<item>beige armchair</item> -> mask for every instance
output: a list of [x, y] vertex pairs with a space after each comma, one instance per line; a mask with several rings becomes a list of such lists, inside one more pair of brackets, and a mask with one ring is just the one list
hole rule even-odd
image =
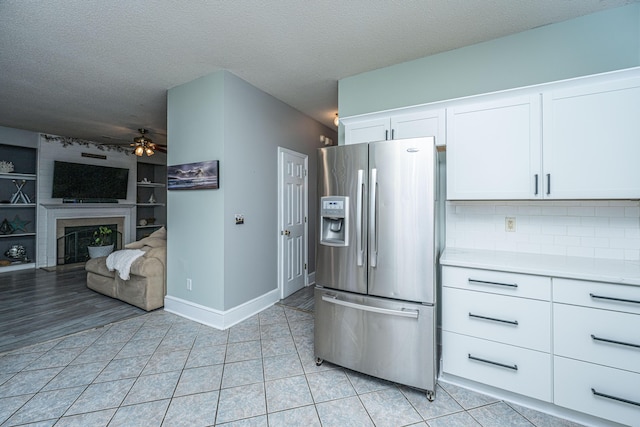
[[138, 249], [144, 251], [143, 255], [133, 261], [131, 265], [128, 280], [123, 280], [116, 270], [110, 271], [107, 267], [107, 257], [102, 257], [91, 259], [86, 263], [85, 268], [87, 272], [87, 287], [95, 291], [111, 297], [116, 298], [148, 311], [156, 309], [163, 306], [166, 293], [166, 230], [164, 226], [147, 237], [135, 242], [126, 245], [124, 250], [131, 249]]

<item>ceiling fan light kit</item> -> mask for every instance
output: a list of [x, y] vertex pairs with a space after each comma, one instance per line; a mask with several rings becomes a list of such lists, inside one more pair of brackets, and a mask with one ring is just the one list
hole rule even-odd
[[147, 129], [142, 128], [137, 130], [142, 134], [132, 140], [134, 141], [130, 146], [135, 147], [134, 151], [134, 155], [141, 156], [144, 154], [150, 156], [154, 154], [154, 150], [157, 148], [151, 139], [145, 136], [145, 133], [147, 133]]

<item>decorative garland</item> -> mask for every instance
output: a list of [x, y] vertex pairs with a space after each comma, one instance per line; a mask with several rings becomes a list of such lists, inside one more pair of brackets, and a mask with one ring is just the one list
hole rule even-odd
[[112, 151], [123, 152], [127, 155], [133, 154], [131, 148], [113, 144], [104, 144], [86, 140], [77, 138], [61, 136], [54, 136], [46, 134], [41, 134], [47, 142], [60, 142], [65, 148], [69, 146], [78, 145], [86, 147], [92, 147], [97, 149], [101, 151]]

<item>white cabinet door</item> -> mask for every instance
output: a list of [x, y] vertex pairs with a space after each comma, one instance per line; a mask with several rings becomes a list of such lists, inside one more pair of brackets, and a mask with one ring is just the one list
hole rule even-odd
[[392, 116], [391, 119], [392, 139], [417, 138], [415, 137], [435, 136], [436, 146], [445, 145], [445, 109], [439, 109], [437, 110], [428, 111], [411, 114]]
[[447, 109], [447, 200], [533, 199], [541, 197], [541, 163], [541, 116], [539, 95], [523, 96], [470, 105], [457, 106]]
[[550, 354], [446, 331], [442, 331], [442, 372], [517, 393], [540, 400], [550, 402], [552, 398], [552, 358]]
[[390, 121], [388, 117], [383, 118], [345, 124], [345, 145], [364, 143], [389, 139], [390, 129]]
[[436, 139], [436, 145], [445, 145], [445, 109], [434, 109], [427, 111], [421, 111], [413, 113], [384, 116], [380, 118], [345, 123], [345, 145], [395, 139], [401, 139], [434, 136]]
[[544, 142], [543, 159], [545, 182], [544, 186], [545, 198], [564, 199], [595, 199], [640, 198], [640, 168], [637, 163], [640, 158], [640, 78], [636, 78], [543, 93]]
[[631, 426], [637, 426], [640, 419], [640, 374], [556, 356], [554, 360], [554, 404], [596, 416], [611, 421]]

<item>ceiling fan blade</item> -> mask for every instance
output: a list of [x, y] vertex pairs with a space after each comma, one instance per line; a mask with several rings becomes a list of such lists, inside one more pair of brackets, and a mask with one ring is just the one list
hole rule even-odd
[[167, 153], [167, 148], [166, 146], [156, 145], [155, 149], [158, 151], [165, 153]]

